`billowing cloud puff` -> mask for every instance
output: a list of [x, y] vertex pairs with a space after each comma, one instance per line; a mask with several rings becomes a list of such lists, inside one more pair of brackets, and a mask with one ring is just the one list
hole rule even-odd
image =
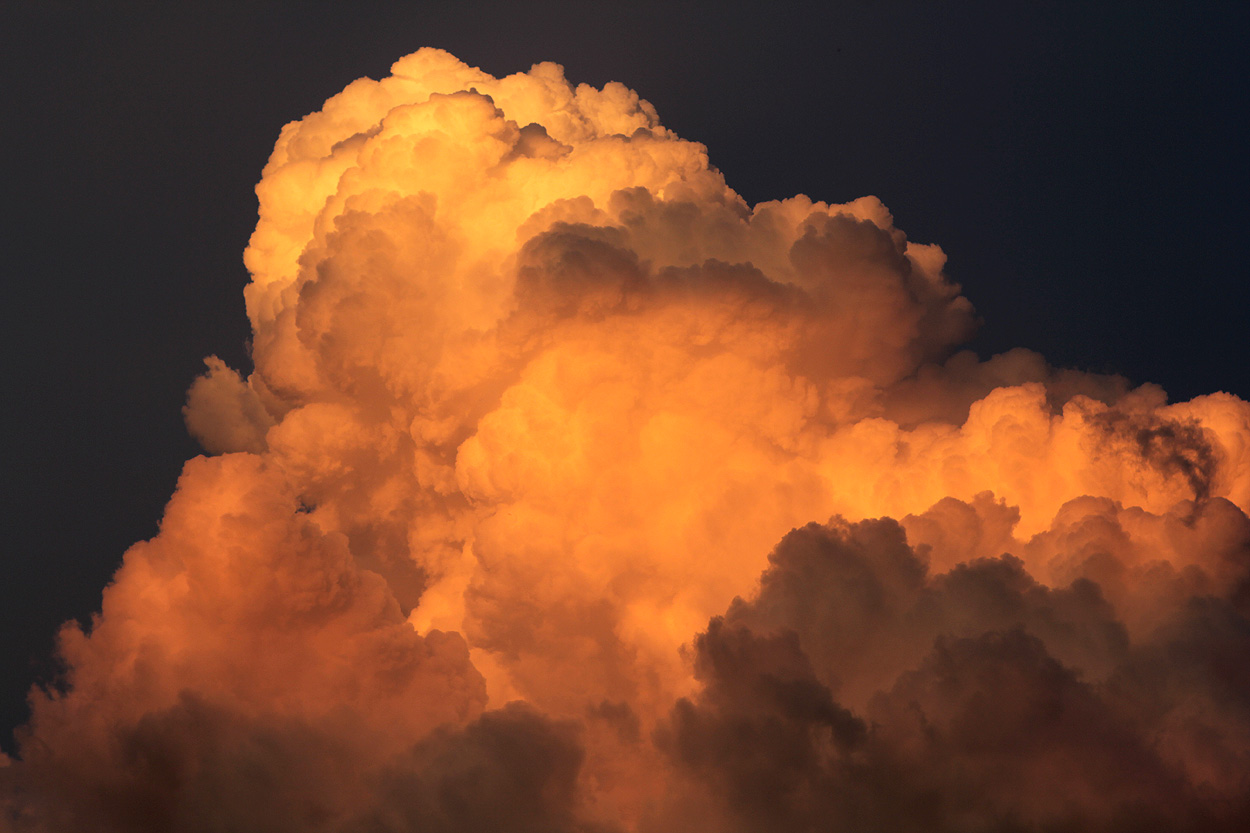
[[188, 462], [158, 536], [129, 550], [89, 631], [63, 631], [64, 686], [34, 695], [19, 759], [0, 770], [6, 821], [17, 830], [489, 830], [508, 831], [904, 829], [1208, 829], [1246, 819], [1250, 684], [1236, 670], [1247, 646], [1250, 405], [1224, 393], [1170, 406], [1159, 387], [1059, 369], [1024, 349], [983, 360], [959, 349], [976, 323], [937, 246], [910, 242], [873, 196], [838, 205], [799, 197], [749, 206], [729, 188], [701, 145], [675, 137], [645, 100], [619, 84], [573, 87], [554, 63], [498, 79], [427, 48], [398, 61], [383, 81], [361, 79], [282, 132], [257, 189], [261, 215], [245, 255], [255, 371], [245, 376], [212, 357], [187, 396], [187, 427], [212, 455]]
[[[1241, 829], [1250, 818], [1247, 772], [1250, 730], [1250, 679], [1240, 670], [1250, 645], [1244, 593], [1192, 597], [1160, 614], [1164, 621], [1147, 636], [1133, 640], [1096, 583], [1084, 578], [1054, 589], [1037, 583], [1013, 556], [974, 559], [937, 575], [927, 572], [923, 546], [913, 550], [899, 524], [888, 521], [840, 522], [794, 530], [778, 546], [752, 600], [738, 599], [694, 641], [694, 669], [705, 686], [695, 698], [680, 700], [656, 736], [683, 776], [672, 798], [667, 830], [688, 824], [691, 805], [719, 821], [707, 830], [821, 830], [833, 820], [848, 830], [1026, 830]], [[1250, 575], [1249, 536], [1242, 529], [1241, 576]]]

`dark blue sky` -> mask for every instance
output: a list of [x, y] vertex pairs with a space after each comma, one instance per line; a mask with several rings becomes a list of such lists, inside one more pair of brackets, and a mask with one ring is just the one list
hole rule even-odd
[[1250, 39], [1250, 15], [1233, 4], [837, 2], [726, 8], [725, 4], [526, 4], [118, 3], [96, 5], [16, 2], [0, 11], [4, 182], [3, 379], [8, 427], [3, 436], [5, 550], [0, 588], [0, 744], [22, 715], [25, 688], [55, 672], [48, 658], [58, 623], [88, 617], [127, 545], [152, 534], [183, 460], [199, 451], [183, 431], [180, 410], [186, 388], [209, 352], [246, 368], [242, 251], [255, 220], [254, 184], [282, 124], [312, 111], [355, 77], [385, 75], [392, 60], [425, 45], [440, 46], [498, 76], [557, 60], [574, 82], [622, 81], [655, 104], [666, 126], [705, 144], [730, 183], [751, 202], [802, 193], [832, 202], [877, 194], [912, 240], [938, 243], [986, 323], [973, 346], [985, 356], [1019, 345], [1039, 350], [1055, 363], [1161, 383], [1177, 400], [1220, 389], [1250, 397], [1246, 268], [1248, 91], [1243, 54]]

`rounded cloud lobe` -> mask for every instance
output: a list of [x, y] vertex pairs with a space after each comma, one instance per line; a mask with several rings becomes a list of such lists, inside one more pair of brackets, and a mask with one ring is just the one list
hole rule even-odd
[[434, 49], [400, 59], [383, 81], [361, 79], [282, 132], [257, 188], [261, 215], [245, 255], [255, 371], [246, 377], [213, 358], [188, 393], [186, 425], [214, 457], [189, 460], [157, 537], [129, 550], [90, 629], [62, 631], [63, 685], [34, 694], [19, 758], [0, 769], [0, 804], [13, 830], [635, 831], [898, 830], [1236, 830], [1250, 822], [1250, 536], [1250, 405], [1225, 393], [1170, 405], [1158, 387], [1055, 368], [1025, 349], [982, 360], [960, 348], [975, 328], [975, 311], [945, 274], [941, 249], [909, 241], [873, 196], [836, 206], [800, 197], [749, 206], [728, 187], [702, 147], [663, 128], [653, 107], [622, 85], [572, 86], [555, 63], [498, 80]]

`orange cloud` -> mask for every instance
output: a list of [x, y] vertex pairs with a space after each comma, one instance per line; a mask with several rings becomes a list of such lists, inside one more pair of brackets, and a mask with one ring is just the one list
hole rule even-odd
[[1250, 558], [1250, 404], [1223, 393], [1169, 406], [1158, 387], [1055, 368], [1023, 349], [985, 360], [957, 351], [976, 323], [937, 246], [910, 243], [875, 197], [834, 205], [801, 196], [749, 207], [709, 164], [707, 150], [664, 129], [650, 104], [619, 84], [573, 87], [553, 63], [498, 80], [435, 49], [400, 59], [385, 80], [361, 79], [282, 132], [257, 188], [261, 215], [245, 255], [256, 370], [245, 378], [213, 357], [187, 396], [187, 427], [214, 457], [189, 461], [157, 537], [130, 549], [88, 633], [69, 625], [61, 637], [65, 691], [35, 694], [18, 761], [0, 770], [6, 813], [17, 830], [192, 830], [768, 830], [825, 827], [951, 829], [962, 824], [1111, 829], [1148, 817], [1169, 826], [1232, 824], [1249, 812], [1250, 685], [1226, 664], [1246, 647]]

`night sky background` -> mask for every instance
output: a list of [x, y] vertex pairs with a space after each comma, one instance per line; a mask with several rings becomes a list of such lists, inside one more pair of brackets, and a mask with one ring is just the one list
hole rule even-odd
[[1244, 59], [1250, 32], [1245, 4], [884, 2], [727, 6], [723, 4], [240, 3], [3, 3], [0, 19], [3, 251], [3, 548], [0, 578], [0, 746], [12, 753], [11, 728], [25, 719], [24, 693], [33, 682], [54, 680], [53, 638], [61, 621], [89, 618], [128, 545], [153, 535], [184, 460], [200, 452], [181, 424], [185, 391], [209, 353], [248, 371], [241, 256], [256, 219], [254, 186], [282, 125], [314, 110], [356, 77], [385, 77], [392, 61], [425, 45], [441, 47], [499, 77], [553, 59], [574, 82], [622, 81], [654, 104], [667, 128], [709, 146], [712, 162], [750, 203], [800, 193], [838, 203], [871, 193], [880, 197], [912, 240], [942, 245], [952, 275], [986, 322], [972, 346], [984, 357], [1019, 345], [1038, 350], [1053, 363], [1161, 383], [1175, 401], [1220, 389], [1250, 398], [1246, 268], [1248, 91]]

